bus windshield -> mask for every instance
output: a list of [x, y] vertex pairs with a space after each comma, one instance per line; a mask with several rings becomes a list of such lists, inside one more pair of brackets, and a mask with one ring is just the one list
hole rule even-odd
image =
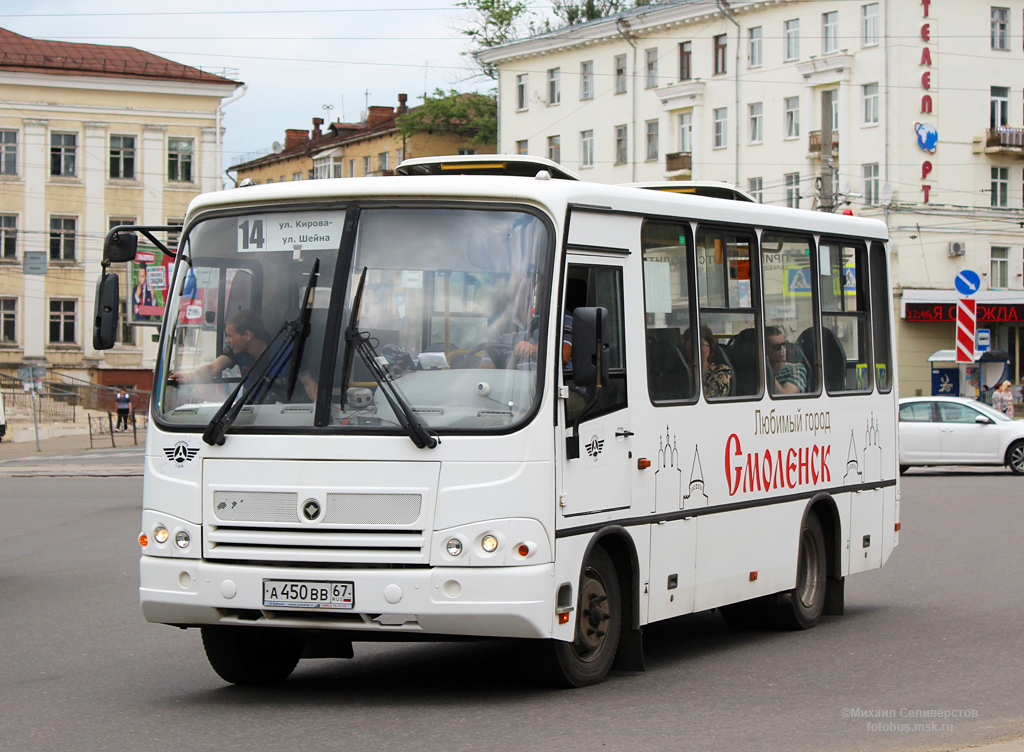
[[[227, 402], [236, 405], [230, 430], [314, 427], [318, 401], [329, 403], [329, 417], [319, 428], [397, 430], [410, 419], [428, 429], [506, 428], [525, 418], [537, 400], [544, 317], [553, 246], [549, 225], [534, 213], [510, 209], [403, 207], [290, 211], [276, 208], [264, 212], [200, 220], [188, 231], [169, 309], [156, 414], [169, 425], [192, 429], [205, 427]], [[358, 219], [345, 230], [346, 210]]]

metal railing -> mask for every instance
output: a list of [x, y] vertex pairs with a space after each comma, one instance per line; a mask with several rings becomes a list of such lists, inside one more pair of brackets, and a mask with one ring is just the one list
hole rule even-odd
[[1014, 128], [1002, 126], [1000, 127], [987, 129], [986, 134], [986, 147], [1002, 147], [1016, 149], [1024, 149], [1024, 128]]
[[[116, 407], [115, 395], [120, 390], [116, 387], [104, 386], [51, 369], [43, 380], [43, 386], [53, 393], [58, 394], [74, 395], [78, 397], [80, 405], [89, 409], [110, 410]], [[133, 408], [137, 411], [146, 412], [148, 408], [150, 394], [148, 390], [128, 390], [128, 394], [132, 397]]]
[[118, 438], [123, 435], [126, 439], [130, 437], [133, 445], [138, 445], [139, 441], [138, 431], [145, 431], [148, 424], [148, 416], [144, 413], [140, 415], [134, 412], [128, 417], [128, 427], [122, 430], [118, 430], [119, 421], [114, 413], [109, 412], [104, 415], [88, 417], [89, 425], [90, 449], [95, 448], [95, 443], [101, 441], [105, 444], [108, 436], [112, 448], [116, 448]]
[[[809, 132], [808, 150], [811, 152], [821, 152], [822, 148], [822, 131], [818, 130]], [[832, 130], [832, 151], [837, 153], [839, 146], [839, 131]]]
[[[38, 402], [38, 418], [54, 422], [75, 422], [78, 414], [77, 408], [79, 401], [77, 396], [64, 393], [55, 393], [45, 390], [36, 394]], [[20, 386], [17, 391], [2, 389], [7, 420], [16, 419], [33, 420], [33, 398], [32, 393], [23, 391]]]

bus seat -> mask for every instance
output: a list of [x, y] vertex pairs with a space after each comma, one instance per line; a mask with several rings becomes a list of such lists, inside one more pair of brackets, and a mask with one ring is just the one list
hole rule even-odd
[[[829, 392], [844, 391], [848, 388], [846, 380], [846, 357], [844, 348], [841, 342], [834, 332], [829, 327], [822, 327], [822, 361], [825, 387]], [[813, 337], [813, 330], [809, 328], [800, 335], [800, 340]]]
[[662, 341], [653, 336], [647, 336], [648, 382], [651, 400], [662, 401], [688, 399], [693, 396], [693, 383], [689, 367], [679, 349], [671, 343]]
[[735, 394], [743, 396], [757, 394], [760, 390], [761, 367], [760, 362], [758, 333], [755, 328], [749, 328], [739, 332], [731, 339], [727, 349], [729, 358], [733, 366], [735, 389]]
[[815, 345], [812, 329], [806, 329], [795, 341], [787, 343], [787, 362], [800, 364], [804, 367], [807, 381], [805, 393], [815, 393], [818, 388], [818, 371], [815, 358], [807, 356], [815, 354]]

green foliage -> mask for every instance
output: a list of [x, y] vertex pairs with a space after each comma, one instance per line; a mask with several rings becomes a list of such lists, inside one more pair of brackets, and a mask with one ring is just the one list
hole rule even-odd
[[[555, 15], [566, 25], [572, 25], [601, 18], [618, 12], [634, 5], [622, 0], [554, 0], [552, 9]], [[638, 6], [642, 3], [634, 3]]]
[[[463, 34], [469, 37], [475, 42], [477, 51], [500, 45], [517, 39], [523, 31], [526, 16], [531, 12], [527, 9], [529, 0], [462, 0], [455, 5], [474, 11], [476, 16], [467, 27], [461, 30]], [[477, 62], [484, 74], [491, 78], [497, 78], [497, 68]]]
[[432, 96], [427, 97], [423, 104], [396, 118], [396, 124], [404, 137], [417, 133], [451, 133], [467, 138], [470, 146], [497, 145], [497, 96], [473, 93], [460, 93], [454, 90], [447, 92], [437, 88]]

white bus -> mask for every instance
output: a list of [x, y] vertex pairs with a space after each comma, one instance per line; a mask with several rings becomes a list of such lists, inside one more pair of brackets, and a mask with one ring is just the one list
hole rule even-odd
[[[148, 431], [142, 520], [139, 594], [148, 621], [200, 630], [211, 666], [229, 683], [283, 681], [303, 657], [351, 657], [353, 640], [482, 637], [529, 639], [557, 681], [574, 687], [599, 682], [611, 668], [641, 669], [644, 624], [717, 607], [728, 621], [802, 629], [843, 610], [845, 577], [882, 566], [899, 540], [897, 410], [886, 227], [873, 220], [575, 180], [546, 165], [491, 156], [416, 175], [251, 186], [200, 196], [191, 204], [181, 237], [163, 327]], [[116, 277], [108, 271], [98, 289], [96, 346], [111, 346], [118, 308]], [[133, 259], [138, 235], [122, 227], [108, 235], [105, 263]], [[139, 232], [159, 244], [158, 227]]]

